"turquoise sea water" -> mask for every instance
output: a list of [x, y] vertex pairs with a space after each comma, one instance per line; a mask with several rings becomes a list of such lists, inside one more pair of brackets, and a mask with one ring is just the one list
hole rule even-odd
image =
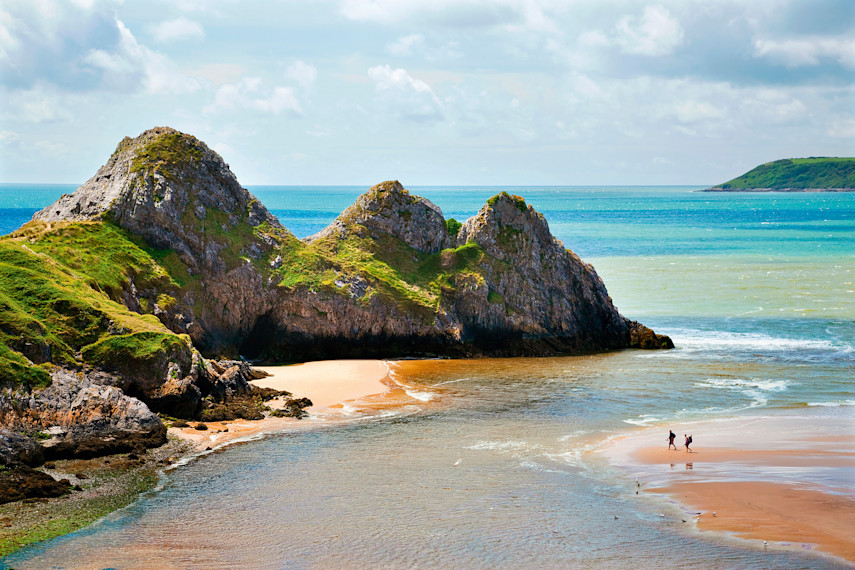
[[[381, 416], [354, 413], [347, 423], [270, 436], [207, 455], [166, 474], [163, 489], [81, 532], [24, 551], [3, 561], [13, 567], [502, 567], [833, 567], [840, 563], [809, 552], [770, 549], [717, 534], [699, 533], [680, 521], [680, 510], [656, 497], [635, 496], [625, 475], [591, 450], [616, 435], [641, 426], [762, 415], [797, 414], [855, 420], [855, 194], [704, 194], [697, 187], [507, 188], [410, 187], [410, 191], [433, 200], [449, 216], [464, 220], [500, 189], [523, 196], [545, 215], [554, 234], [596, 268], [621, 312], [672, 336], [678, 348], [667, 352], [622, 351], [577, 357], [438, 362], [431, 365], [391, 364], [394, 374], [425, 397], [402, 410]], [[253, 187], [249, 188], [299, 238], [321, 230], [365, 188], [357, 187]], [[36, 210], [73, 187], [25, 187], [0, 185], [0, 233], [11, 231]], [[855, 466], [825, 474], [805, 466], [775, 473], [784, 483], [823, 484], [855, 498]]]

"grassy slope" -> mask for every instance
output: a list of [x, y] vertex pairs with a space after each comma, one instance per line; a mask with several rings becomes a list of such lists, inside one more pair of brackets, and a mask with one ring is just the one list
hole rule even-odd
[[295, 239], [287, 241], [277, 253], [283, 257], [283, 264], [276, 272], [282, 279], [280, 286], [291, 288], [302, 287], [348, 296], [347, 285], [340, 287], [335, 284], [356, 276], [370, 284], [373, 289], [361, 299], [366, 305], [374, 295], [380, 295], [385, 300], [428, 321], [432, 319], [443, 295], [456, 288], [462, 280], [473, 279], [483, 283], [482, 269], [485, 265], [504, 266], [501, 262], [488, 256], [479, 245], [471, 242], [459, 247], [432, 254], [419, 253], [399, 240], [385, 234], [376, 239], [353, 237], [353, 232], [349, 232], [351, 237], [342, 240], [326, 238], [305, 244]]
[[[162, 307], [172, 303], [180, 288], [199, 285], [173, 252], [154, 250], [110, 222], [57, 223], [31, 223], [0, 241], [0, 384], [37, 386], [47, 385], [50, 365], [102, 364], [120, 358], [146, 363], [156, 353], [173, 349], [176, 343], [186, 343], [186, 337], [172, 334], [154, 315], [131, 311], [120, 302], [131, 279], [138, 290], [158, 291], [156, 302]], [[264, 258], [281, 254], [284, 263], [275, 271], [266, 262], [258, 264], [263, 273], [276, 272], [282, 280], [280, 286], [288, 288], [305, 288], [348, 296], [347, 284], [340, 288], [335, 281], [354, 275], [371, 284], [371, 290], [361, 301], [366, 304], [375, 294], [430, 323], [444, 293], [450, 292], [461, 282], [483, 281], [483, 265], [502, 266], [474, 243], [430, 255], [419, 253], [396, 239], [385, 235], [377, 240], [353, 237], [343, 240], [325, 239], [307, 245], [290, 236], [280, 236], [280, 245]], [[239, 259], [237, 252], [251, 234], [265, 229], [240, 226], [224, 237], [229, 267]], [[50, 347], [50, 363], [41, 362], [31, 354], [33, 365], [22, 354], [21, 344]], [[142, 311], [150, 313], [154, 302], [143, 299]]]
[[803, 159], [785, 159], [763, 164], [741, 176], [716, 187], [724, 189], [815, 189], [842, 188], [855, 188], [855, 158], [807, 158]]
[[[101, 351], [94, 350], [108, 339], [115, 343], [119, 338], [126, 354], [144, 359], [163, 344], [180, 338], [172, 333], [154, 316], [133, 312], [118, 301], [129, 280], [133, 278], [138, 287], [158, 287], [168, 291], [175, 287], [168, 275], [134, 239], [111, 223], [52, 224], [31, 223], [12, 235], [0, 239], [0, 379], [0, 385], [37, 387], [49, 383], [48, 370], [52, 364], [77, 365], [88, 361], [85, 355], [101, 356]], [[50, 348], [50, 362], [43, 362], [44, 350], [30, 351], [29, 355], [36, 364], [30, 364], [23, 355], [25, 345]]]

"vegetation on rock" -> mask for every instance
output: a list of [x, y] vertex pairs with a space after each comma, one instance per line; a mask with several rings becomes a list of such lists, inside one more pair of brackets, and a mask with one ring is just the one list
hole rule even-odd
[[770, 190], [832, 190], [855, 189], [855, 158], [825, 158], [813, 157], [798, 159], [783, 159], [761, 165], [734, 179], [709, 189], [711, 191]]

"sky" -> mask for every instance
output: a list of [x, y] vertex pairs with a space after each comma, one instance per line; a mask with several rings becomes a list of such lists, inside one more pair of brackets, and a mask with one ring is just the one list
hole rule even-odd
[[4, 0], [0, 5], [0, 183], [82, 183], [104, 164], [120, 140], [155, 126], [170, 126], [197, 137], [223, 156], [243, 185], [367, 185], [396, 178], [406, 185], [710, 185], [724, 182], [764, 162], [788, 157], [855, 156], [855, 0], [278, 0]]

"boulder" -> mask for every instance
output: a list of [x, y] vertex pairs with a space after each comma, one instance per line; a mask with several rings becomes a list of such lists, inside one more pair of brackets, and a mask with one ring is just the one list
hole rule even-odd
[[4, 426], [13, 431], [42, 434], [45, 439], [41, 444], [46, 459], [73, 457], [86, 458], [162, 445], [166, 440], [166, 428], [158, 417], [140, 400], [125, 395], [119, 388], [94, 384], [83, 374], [56, 368], [52, 374], [52, 382], [49, 387], [31, 394], [29, 398], [5, 410]]
[[71, 485], [68, 479], [56, 480], [46, 473], [35, 470], [27, 466], [20, 465], [13, 468], [0, 470], [0, 504], [32, 498], [40, 498], [59, 497], [71, 491]]
[[15, 465], [26, 465], [32, 467], [40, 465], [44, 462], [44, 456], [42, 448], [36, 440], [26, 435], [7, 429], [0, 429], [0, 465], [4, 466]]

